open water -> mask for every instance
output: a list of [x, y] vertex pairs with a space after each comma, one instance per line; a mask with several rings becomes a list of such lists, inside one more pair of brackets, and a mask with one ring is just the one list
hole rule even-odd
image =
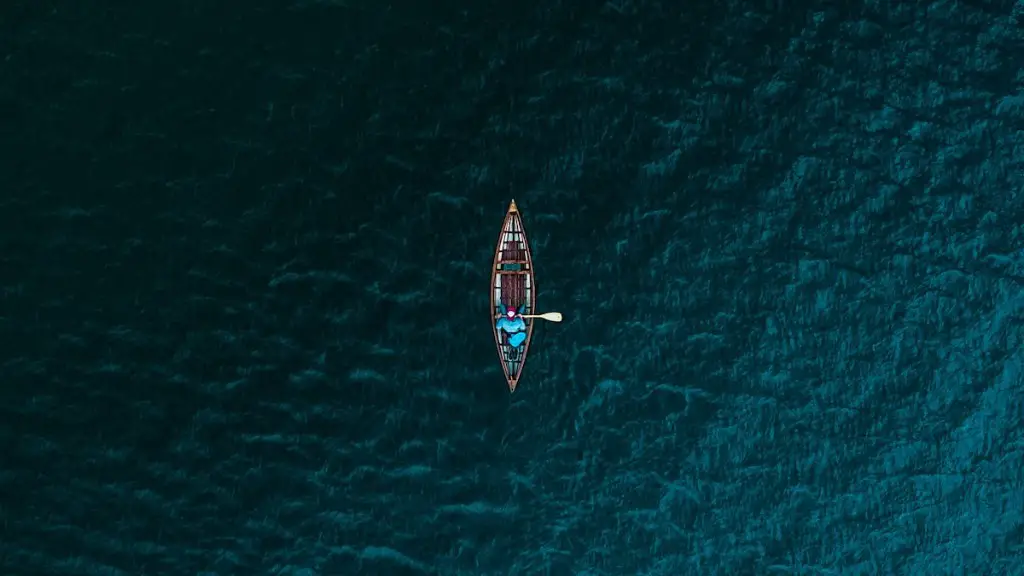
[[[13, 576], [768, 575], [1024, 575], [1024, 70], [1024, 4], [998, 1], [520, 2], [451, 3], [334, 1], [106, 3], [12, 1], [0, 6], [0, 327], [0, 574]], [[514, 196], [524, 215], [536, 262], [539, 308], [564, 313], [565, 323], [538, 325], [520, 388], [510, 397], [497, 360], [488, 319], [489, 265], [505, 208]]]

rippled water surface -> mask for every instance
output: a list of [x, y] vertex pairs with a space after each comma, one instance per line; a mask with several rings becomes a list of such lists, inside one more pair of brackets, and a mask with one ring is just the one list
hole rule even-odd
[[[851, 2], [842, 11], [811, 2], [383, 4], [306, 1], [121, 7], [17, 2], [0, 9], [0, 124], [8, 127], [0, 163], [0, 332], [4, 338], [0, 418], [0, 570], [6, 575], [471, 575], [1022, 574], [1024, 563], [1024, 358], [1021, 347], [1024, 312], [1024, 9], [1006, 2]], [[508, 395], [487, 319], [489, 267], [505, 208], [513, 196], [523, 212], [537, 271], [539, 309], [564, 313], [565, 323], [538, 325], [519, 390]]]

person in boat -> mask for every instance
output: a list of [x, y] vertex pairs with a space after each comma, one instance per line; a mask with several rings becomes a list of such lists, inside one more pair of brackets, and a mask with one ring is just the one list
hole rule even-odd
[[496, 330], [507, 333], [507, 342], [511, 347], [516, 348], [520, 347], [525, 341], [527, 337], [527, 327], [523, 319], [517, 312], [516, 307], [507, 307], [503, 304], [500, 304], [503, 315], [496, 321]]

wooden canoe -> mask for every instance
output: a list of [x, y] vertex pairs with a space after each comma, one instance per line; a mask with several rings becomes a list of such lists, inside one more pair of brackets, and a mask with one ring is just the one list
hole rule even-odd
[[507, 344], [507, 335], [496, 328], [497, 319], [502, 315], [501, 305], [516, 307], [518, 314], [534, 314], [536, 287], [530, 250], [520, 214], [513, 199], [508, 209], [499, 235], [492, 268], [491, 283], [491, 325], [503, 370], [505, 374], [510, 392], [514, 392], [520, 380], [532, 337], [534, 318], [523, 318], [527, 328], [527, 338], [519, 349], [513, 348]]

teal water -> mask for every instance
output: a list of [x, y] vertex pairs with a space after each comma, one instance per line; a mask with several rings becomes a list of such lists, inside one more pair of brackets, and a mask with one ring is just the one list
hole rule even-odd
[[[0, 203], [0, 333], [5, 343], [0, 369], [0, 573], [15, 575], [471, 575], [1024, 574], [1024, 461], [1021, 326], [1024, 233], [1021, 12], [1001, 3], [728, 3], [614, 3], [366, 4], [305, 1], [151, 6], [16, 3], [0, 8]], [[537, 325], [519, 389], [510, 397], [494, 347], [487, 289], [497, 233], [512, 196], [523, 213], [537, 275], [537, 312], [561, 311], [566, 321]]]

